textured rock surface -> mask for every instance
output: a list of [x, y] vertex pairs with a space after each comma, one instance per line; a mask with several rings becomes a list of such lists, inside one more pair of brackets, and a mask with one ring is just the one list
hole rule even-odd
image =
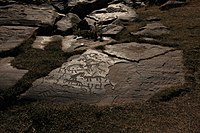
[[64, 63], [61, 67], [54, 70], [47, 76], [39, 79], [34, 82], [32, 87], [22, 95], [24, 97], [40, 99], [58, 100], [71, 101], [75, 101], [93, 103], [101, 105], [110, 104], [118, 104], [138, 101], [139, 100], [146, 100], [162, 89], [166, 89], [177, 85], [184, 84], [184, 67], [182, 63], [182, 51], [166, 47], [163, 47], [155, 45], [131, 43], [126, 43], [120, 44], [106, 46], [104, 53], [99, 52], [95, 50], [88, 50], [81, 55], [73, 57], [68, 62]]
[[[104, 29], [103, 28], [103, 32], [102, 35], [105, 36], [114, 36], [121, 32], [122, 31], [124, 27], [122, 26], [116, 25], [112, 25], [110, 26], [109, 26]], [[105, 31], [105, 32], [104, 33], [104, 31]]]
[[[174, 51], [165, 54], [161, 56], [156, 57], [149, 60], [140, 61], [139, 63], [120, 63], [115, 65], [110, 68], [110, 72], [108, 76], [108, 78], [114, 85], [115, 83], [114, 88], [115, 88], [112, 95], [115, 95], [115, 99], [113, 99], [112, 103], [125, 103], [133, 101], [143, 100], [147, 100], [157, 92], [161, 90], [169, 89], [169, 88], [174, 86], [183, 85], [184, 83], [184, 74], [181, 55], [181, 51]], [[116, 76], [116, 75], [120, 75], [121, 76]]]
[[36, 49], [40, 49], [44, 50], [45, 47], [51, 42], [55, 41], [59, 41], [60, 40], [61, 41], [63, 37], [59, 35], [56, 35], [52, 36], [37, 36], [35, 41], [33, 42], [32, 47]]
[[47, 7], [43, 7], [31, 5], [20, 5], [15, 4], [11, 5], [3, 7], [0, 8], [0, 25], [15, 25], [32, 26], [37, 26], [44, 27], [53, 26], [55, 21], [58, 16], [58, 14], [52, 9]]
[[134, 35], [151, 36], [160, 36], [165, 34], [169, 34], [170, 31], [169, 31], [167, 27], [162, 24], [158, 22], [154, 22], [149, 24], [148, 24], [144, 27], [140, 28], [140, 29], [139, 31], [135, 33], [130, 33]]
[[109, 24], [116, 20], [131, 21], [135, 20], [137, 17], [137, 15], [135, 11], [129, 7], [123, 4], [112, 4], [107, 7], [108, 8], [102, 8], [104, 9], [97, 10], [93, 12], [84, 19], [88, 22], [89, 25], [94, 25], [94, 23], [97, 23], [105, 25]]
[[9, 57], [5, 58], [0, 58], [0, 90], [4, 90], [9, 88], [16, 84], [18, 80], [19, 80], [29, 71], [27, 70], [20, 70], [13, 67], [12, 67], [10, 62], [15, 58], [12, 57]]
[[72, 32], [72, 28], [77, 25], [79, 25], [77, 24], [81, 21], [79, 17], [76, 15], [72, 13], [68, 13], [68, 14], [56, 23], [57, 29], [58, 31], [64, 33], [68, 33]]
[[19, 46], [25, 41], [31, 37], [36, 32], [37, 28], [21, 26], [0, 26], [0, 52], [11, 50]]
[[141, 60], [150, 59], [157, 56], [161, 55], [170, 51], [174, 50], [173, 48], [158, 46], [149, 44], [145, 44], [132, 42], [133, 43], [125, 43], [113, 45], [107, 45], [105, 48], [104, 52], [105, 52], [110, 55], [115, 56], [119, 58], [123, 58], [128, 60], [137, 62]]
[[54, 70], [50, 73], [47, 77], [36, 80], [33, 84], [33, 87], [28, 90], [24, 95], [25, 97], [29, 97], [42, 99], [51, 98], [55, 100], [56, 99], [61, 100], [59, 99], [70, 100], [81, 100], [91, 102], [98, 102], [106, 93], [109, 89], [112, 90], [112, 84], [109, 80], [105, 78], [109, 71], [109, 67], [115, 63], [120, 61], [119, 60], [115, 60], [111, 58], [104, 54], [94, 50], [88, 50], [83, 54], [79, 57], [74, 59], [71, 61], [64, 63], [61, 67]]

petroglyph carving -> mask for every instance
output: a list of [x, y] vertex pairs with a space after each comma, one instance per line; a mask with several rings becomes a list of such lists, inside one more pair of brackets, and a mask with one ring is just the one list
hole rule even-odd
[[[53, 95], [57, 93], [58, 94], [62, 89], [62, 93], [67, 93], [77, 91], [83, 92], [83, 90], [87, 92], [87, 94], [101, 94], [105, 92], [105, 86], [108, 85], [112, 85], [109, 80], [105, 78], [109, 71], [109, 67], [115, 63], [121, 61], [121, 60], [108, 58], [108, 56], [95, 50], [88, 50], [78, 58], [76, 58], [69, 62], [64, 63], [61, 67], [54, 70], [50, 73], [47, 77], [39, 79], [34, 83], [32, 88], [36, 89], [40, 92], [39, 95], [42, 96], [48, 96]], [[37, 85], [41, 80], [43, 80], [43, 81], [42, 85]], [[45, 87], [51, 89], [51, 91], [46, 91]]]

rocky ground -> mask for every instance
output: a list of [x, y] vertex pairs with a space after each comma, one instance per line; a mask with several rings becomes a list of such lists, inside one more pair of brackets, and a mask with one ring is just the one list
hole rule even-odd
[[155, 5], [145, 5], [142, 1], [94, 0], [90, 1], [84, 0], [77, 1], [71, 0], [64, 2], [60, 0], [27, 2], [28, 1], [14, 1], [0, 0], [0, 15], [0, 102], [0, 132], [131, 132], [200, 132], [200, 127], [199, 123], [200, 95], [199, 86], [200, 26], [199, 22], [200, 18], [200, 3], [198, 0], [186, 1], [164, 1]]

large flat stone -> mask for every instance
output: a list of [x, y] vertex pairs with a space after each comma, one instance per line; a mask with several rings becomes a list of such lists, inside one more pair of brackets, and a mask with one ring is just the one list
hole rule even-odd
[[58, 15], [53, 9], [48, 7], [44, 7], [32, 5], [22, 5], [15, 4], [11, 5], [3, 7], [0, 8], [0, 25], [16, 25], [31, 26], [35, 26], [44, 27], [53, 26], [55, 21], [58, 16]]
[[11, 50], [19, 46], [25, 41], [27, 40], [36, 32], [37, 28], [21, 26], [0, 26], [0, 52]]
[[167, 27], [162, 24], [158, 22], [153, 22], [151, 23], [150, 23], [145, 26], [141, 28], [140, 29], [140, 30], [135, 33], [132, 32], [131, 34], [134, 35], [149, 36], [157, 36], [155, 37], [159, 36], [169, 34], [170, 32]]
[[[167, 47], [147, 44], [127, 43], [127, 44], [119, 44], [108, 46], [103, 53], [90, 49], [81, 55], [73, 56], [68, 62], [64, 63], [61, 67], [54, 70], [47, 76], [39, 79], [34, 82], [32, 87], [27, 92], [22, 95], [22, 97], [38, 99], [58, 100], [72, 102], [76, 101], [81, 102], [94, 103], [100, 105], [121, 104], [126, 103], [146, 100], [153, 96], [156, 93], [161, 90], [167, 89], [171, 87], [182, 85], [185, 83], [184, 76], [184, 68], [182, 56], [182, 51]], [[124, 45], [127, 47], [123, 48]], [[113, 57], [107, 56], [112, 55]]]
[[28, 71], [29, 70], [23, 70], [17, 69], [12, 66], [11, 65], [11, 61], [15, 58], [11, 57], [6, 57], [8, 58], [0, 58], [0, 90], [4, 90], [9, 88], [15, 85], [19, 79], [20, 80]]
[[109, 98], [110, 97], [116, 97], [110, 102], [119, 104], [120, 103], [127, 103], [135, 101], [140, 101], [147, 100], [152, 97], [155, 93], [160, 92], [158, 91], [169, 89], [169, 88], [183, 85], [185, 83], [184, 74], [184, 65], [181, 63], [183, 62], [182, 55], [182, 51], [178, 50], [174, 51], [171, 51], [159, 56], [149, 59], [141, 61], [137, 63], [131, 62], [133, 63], [120, 63], [115, 65], [110, 68], [110, 71], [107, 77], [112, 84], [113, 82], [114, 88], [114, 89], [111, 96], [108, 96], [108, 100]]
[[120, 60], [109, 58], [108, 55], [99, 52], [95, 50], [87, 50], [86, 52], [79, 57], [75, 58], [68, 62], [64, 63], [61, 67], [54, 70], [47, 76], [39, 79], [34, 82], [32, 87], [22, 96], [26, 97], [40, 99], [68, 100], [72, 101], [75, 100], [85, 102], [91, 102], [89, 103], [98, 102], [105, 95], [107, 90], [112, 90], [112, 84], [106, 77], [109, 71], [109, 67], [113, 65], [115, 63], [120, 61]]
[[150, 59], [157, 56], [164, 54], [170, 51], [175, 50], [173, 48], [165, 47], [154, 45], [142, 43], [137, 43], [134, 42], [130, 43], [124, 43], [113, 45], [107, 45], [105, 48], [104, 52], [105, 52], [111, 55], [115, 56], [119, 58], [127, 59], [128, 60], [137, 62], [141, 60]]

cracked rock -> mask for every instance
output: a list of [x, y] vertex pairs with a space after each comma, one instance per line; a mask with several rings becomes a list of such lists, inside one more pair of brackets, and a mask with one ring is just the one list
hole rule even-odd
[[160, 90], [166, 89], [178, 85], [182, 85], [185, 83], [184, 74], [184, 68], [182, 56], [182, 51], [167, 47], [158, 46], [156, 45], [132, 43], [125, 43], [123, 44], [118, 44], [106, 46], [104, 53], [90, 49], [81, 55], [77, 55], [73, 57], [61, 66], [61, 67], [54, 70], [47, 76], [36, 80], [28, 91], [20, 96], [28, 98], [39, 99], [55, 100], [73, 102], [83, 102], [101, 105], [121, 104], [126, 103], [147, 100]]
[[15, 85], [19, 79], [20, 80], [28, 71], [29, 70], [23, 70], [17, 69], [12, 66], [11, 65], [11, 61], [15, 58], [13, 57], [9, 57], [5, 58], [0, 58], [0, 90], [5, 90]]
[[11, 50], [19, 46], [25, 41], [26, 41], [32, 36], [33, 36], [38, 28], [31, 27], [19, 26], [0, 26], [0, 52], [3, 52]]
[[95, 50], [88, 50], [80, 56], [75, 58], [68, 62], [64, 63], [61, 67], [54, 70], [47, 76], [39, 79], [34, 82], [32, 87], [24, 94], [22, 96], [24, 97], [40, 99], [44, 99], [65, 100], [74, 101], [91, 102], [89, 103], [97, 102], [101, 99], [106, 95], [106, 91], [108, 91], [112, 89], [112, 84], [109, 80], [105, 78], [109, 71], [109, 67], [113, 65], [114, 63], [122, 61], [120, 60], [108, 57], [108, 55], [99, 52]]
[[166, 54], [158, 56], [154, 58], [141, 61], [138, 63], [133, 62], [127, 63], [119, 63], [115, 65], [110, 68], [110, 71], [107, 77], [109, 81], [113, 83], [114, 87], [114, 92], [113, 90], [112, 96], [115, 95], [115, 99], [113, 99], [112, 103], [115, 104], [123, 103], [127, 103], [135, 101], [140, 101], [147, 100], [153, 96], [156, 93], [162, 90], [168, 89], [171, 87], [182, 85], [185, 83], [184, 74], [185, 76], [184, 68], [182, 56], [182, 51], [178, 50], [174, 51], [171, 51], [166, 53]]
[[139, 62], [141, 60], [149, 59], [166, 53], [175, 49], [172, 48], [159, 46], [158, 45], [154, 45], [142, 43], [130, 42], [132, 43], [124, 43], [112, 45], [109, 45], [105, 46], [105, 48], [104, 52], [112, 56], [118, 57], [119, 58], [124, 59], [135, 62]]

